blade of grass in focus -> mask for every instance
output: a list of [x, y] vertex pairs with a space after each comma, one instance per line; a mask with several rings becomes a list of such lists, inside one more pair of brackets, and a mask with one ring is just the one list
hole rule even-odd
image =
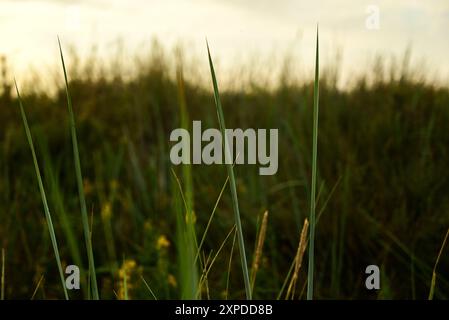
[[314, 93], [313, 128], [313, 140], [312, 163], [311, 193], [310, 208], [310, 218], [309, 216], [310, 224], [309, 251], [308, 271], [307, 300], [313, 300], [314, 280], [314, 254], [315, 232], [315, 214], [316, 204], [315, 200], [317, 168], [317, 151], [318, 129], [319, 100], [319, 45], [318, 28], [317, 26], [316, 45], [315, 70]]
[[62, 267], [58, 246], [56, 237], [51, 216], [49, 209], [40, 171], [32, 138], [22, 101], [16, 81], [14, 80], [17, 95], [22, 119], [26, 134], [27, 138], [31, 151], [36, 175], [38, 182], [40, 192], [42, 201], [44, 208], [45, 216], [56, 260], [64, 293], [65, 299], [67, 300], [69, 299], [65, 284], [65, 280]]
[[[250, 280], [244, 243], [243, 233], [240, 216], [237, 194], [235, 177], [232, 164], [228, 163], [226, 164], [230, 182], [233, 209], [234, 213], [238, 242], [245, 287], [246, 299], [251, 300], [252, 296]], [[226, 128], [225, 124], [224, 115], [221, 104], [217, 82], [208, 44], [206, 40], [209, 63], [214, 90], [214, 95], [217, 112], [221, 133], [224, 140], [224, 151], [228, 159], [230, 158], [230, 152], [225, 132]]]
[[80, 205], [81, 207], [82, 222], [83, 226], [89, 265], [89, 274], [91, 278], [92, 295], [95, 300], [99, 299], [95, 268], [94, 258], [90, 236], [86, 202], [85, 199], [83, 187], [83, 182], [79, 154], [76, 131], [75, 121], [69, 89], [65, 64], [60, 41], [58, 37], [59, 50], [64, 74], [65, 85], [67, 100], [72, 141], [73, 146], [75, 169], [77, 181]]

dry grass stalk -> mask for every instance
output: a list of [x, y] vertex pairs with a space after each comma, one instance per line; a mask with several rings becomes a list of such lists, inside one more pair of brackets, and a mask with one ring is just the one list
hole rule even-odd
[[257, 272], [259, 268], [261, 256], [262, 256], [263, 245], [264, 243], [266, 233], [268, 216], [268, 211], [265, 211], [263, 215], [262, 221], [258, 237], [257, 244], [255, 252], [252, 266], [251, 283], [251, 289], [253, 292]]
[[294, 272], [291, 279], [286, 295], [286, 299], [289, 299], [289, 296], [292, 300], [294, 298], [296, 285], [303, 258], [307, 245], [307, 235], [309, 224], [308, 219], [306, 218], [303, 225], [302, 231], [301, 231], [299, 244], [295, 259], [295, 265]]

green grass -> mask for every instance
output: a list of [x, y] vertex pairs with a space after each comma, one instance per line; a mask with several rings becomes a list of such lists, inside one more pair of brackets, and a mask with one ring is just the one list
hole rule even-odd
[[28, 142], [31, 152], [34, 165], [35, 172], [37, 179], [41, 196], [42, 203], [44, 208], [45, 216], [56, 261], [63, 290], [65, 299], [68, 300], [69, 298], [65, 284], [65, 278], [63, 272], [59, 250], [55, 232], [49, 208], [45, 191], [43, 184], [39, 166], [30, 130], [17, 84], [15, 81], [15, 86], [19, 104], [20, 110], [21, 115]]
[[[220, 81], [219, 101], [228, 126], [242, 128], [279, 128], [279, 170], [275, 176], [258, 176], [256, 165], [233, 165], [234, 187], [227, 169], [219, 165], [172, 166], [169, 157], [171, 130], [201, 119], [204, 128], [218, 127], [216, 112], [221, 120], [219, 109], [211, 110], [215, 92], [209, 82], [193, 76], [201, 68], [199, 63], [184, 64], [185, 78], [181, 89], [170, 56], [155, 49], [132, 76], [124, 65], [113, 74], [100, 69], [104, 62], [92, 60], [85, 66], [77, 64], [77, 59], [70, 60], [68, 85], [75, 109], [76, 129], [67, 115], [67, 87], [62, 83], [51, 93], [35, 79], [32, 87], [22, 86], [20, 92], [28, 119], [33, 121], [32, 132], [55, 232], [58, 236], [62, 266], [83, 259], [87, 231], [96, 263], [95, 273], [82, 268], [82, 290], [69, 292], [71, 300], [94, 296], [90, 274], [96, 274], [102, 299], [115, 299], [114, 292], [123, 287], [123, 279], [116, 275], [123, 255], [135, 262], [135, 269], [126, 270], [128, 297], [133, 299], [220, 298], [246, 299], [239, 239], [245, 239], [247, 253], [253, 253], [257, 237], [258, 216], [267, 209], [271, 213], [252, 299], [285, 298], [294, 271], [299, 231], [315, 200], [315, 232], [312, 299], [426, 299], [431, 288], [434, 300], [449, 298], [449, 282], [444, 272], [449, 266], [448, 256], [442, 252], [433, 276], [436, 254], [449, 224], [449, 166], [449, 88], [404, 77], [388, 67], [366, 67], [366, 77], [354, 80], [352, 87], [345, 89], [336, 87], [324, 66], [319, 71], [319, 100], [322, 106], [319, 113], [319, 154], [314, 165], [314, 79], [279, 81], [272, 87], [265, 86], [265, 78], [253, 77], [243, 71], [230, 80], [237, 83], [249, 77], [247, 86], [227, 88]], [[4, 291], [4, 299], [62, 299], [60, 273], [56, 271], [55, 256], [42, 206], [42, 198], [34, 183], [36, 173], [18, 109], [19, 98], [0, 87], [0, 246], [6, 252]], [[366, 266], [375, 262], [382, 268], [381, 292], [368, 292], [360, 276]], [[308, 270], [304, 264], [298, 274], [295, 298], [307, 298]], [[81, 179], [88, 210], [88, 223], [81, 222], [78, 186]], [[243, 230], [227, 236], [236, 222], [234, 194], [239, 196], [237, 205]], [[81, 159], [83, 175], [79, 179], [73, 164], [75, 154]], [[199, 237], [186, 232], [186, 214]], [[311, 197], [311, 176], [316, 173], [316, 198]], [[109, 203], [112, 214], [104, 220], [100, 212]], [[77, 138], [78, 149], [74, 153], [73, 136]], [[197, 282], [192, 280], [192, 269], [197, 271]], [[291, 74], [297, 73], [295, 67], [286, 65]], [[157, 246], [160, 238], [167, 240], [163, 247]], [[206, 59], [201, 67], [210, 68]]]
[[84, 235], [88, 259], [89, 269], [89, 273], [93, 299], [98, 300], [99, 296], [96, 274], [93, 250], [90, 234], [91, 232], [89, 226], [86, 202], [83, 187], [83, 181], [79, 153], [76, 130], [75, 118], [73, 110], [71, 97], [69, 91], [69, 87], [64, 59], [60, 41], [58, 37], [59, 51], [60, 49], [60, 56], [64, 74], [65, 86], [69, 116], [71, 137], [72, 137], [73, 155], [78, 191]]
[[316, 220], [315, 216], [316, 204], [316, 199], [315, 195], [316, 191], [317, 169], [317, 156], [318, 134], [318, 125], [319, 103], [319, 42], [318, 29], [317, 27], [316, 44], [315, 71], [314, 90], [313, 117], [313, 139], [312, 162], [311, 190], [310, 207], [310, 214], [309, 218], [310, 222], [309, 251], [307, 286], [307, 299], [312, 301], [314, 293], [314, 280], [315, 258], [315, 236]]
[[[251, 301], [252, 293], [245, 249], [244, 239], [240, 215], [237, 193], [236, 182], [232, 163], [227, 163], [226, 165], [229, 178], [232, 198], [232, 205], [234, 213], [234, 217], [236, 228], [240, 258], [244, 281], [246, 298]], [[215, 101], [218, 119], [222, 136], [224, 140], [224, 151], [227, 156], [224, 158], [231, 159], [229, 147], [225, 133], [226, 128], [224, 116], [220, 98], [218, 86], [211, 56], [210, 53], [209, 46], [207, 43], [208, 56], [211, 75], [213, 84]]]

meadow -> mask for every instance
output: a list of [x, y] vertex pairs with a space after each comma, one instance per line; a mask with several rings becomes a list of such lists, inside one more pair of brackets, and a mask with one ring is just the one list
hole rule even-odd
[[[65, 55], [67, 90], [59, 55], [55, 51], [55, 62], [60, 68], [54, 90], [36, 84], [33, 79], [19, 88], [21, 98], [19, 102], [11, 73], [3, 60], [0, 106], [0, 245], [2, 249], [2, 299], [65, 299], [60, 275], [67, 265], [75, 264], [81, 267], [81, 290], [66, 292], [71, 299], [95, 298], [108, 299], [173, 299], [182, 298], [241, 299], [250, 296], [256, 299], [306, 299], [310, 264], [306, 229], [313, 197], [316, 218], [313, 255], [314, 283], [313, 297], [319, 299], [427, 299], [431, 290], [434, 298], [449, 299], [449, 260], [444, 247], [435, 266], [449, 223], [449, 87], [422, 78], [406, 63], [391, 64], [380, 58], [343, 89], [337, 86], [338, 71], [321, 70], [319, 84], [319, 121], [313, 121], [318, 81], [291, 77], [292, 68], [284, 67], [273, 86], [266, 86], [265, 80], [250, 76], [245, 86], [221, 89], [219, 72], [205, 82], [190, 80], [189, 73], [196, 65], [183, 64], [159, 48], [153, 48], [152, 53], [137, 62], [132, 74], [123, 64], [104, 69], [95, 58], [82, 64], [69, 55]], [[279, 168], [274, 176], [260, 176], [256, 165], [173, 165], [170, 161], [170, 132], [178, 127], [189, 129], [194, 119], [211, 128], [275, 128], [279, 130]], [[365, 289], [365, 267], [372, 264], [379, 265], [381, 272], [381, 289], [372, 291]], [[197, 60], [214, 69], [206, 54]], [[30, 152], [29, 137], [34, 142], [35, 162]], [[49, 233], [48, 216], [52, 219], [55, 234]], [[42, 185], [37, 182], [36, 167], [41, 171]], [[247, 261], [240, 259], [244, 241]], [[55, 240], [57, 244], [60, 266], [55, 259]], [[24, 114], [31, 131], [24, 131]]]

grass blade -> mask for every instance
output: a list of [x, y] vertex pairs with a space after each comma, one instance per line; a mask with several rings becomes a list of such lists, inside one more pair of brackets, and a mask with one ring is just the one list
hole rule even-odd
[[[194, 194], [192, 168], [192, 164], [185, 164], [181, 167], [184, 184], [184, 191], [178, 178], [173, 170], [172, 170], [178, 185], [185, 207], [185, 213], [182, 211], [178, 211], [178, 230], [184, 239], [180, 242], [180, 254], [179, 258], [186, 264], [181, 272], [183, 290], [182, 297], [186, 299], [195, 299], [199, 279], [197, 261], [195, 254], [198, 250], [197, 238], [195, 228]], [[180, 122], [181, 128], [188, 130], [190, 120], [188, 111], [185, 93], [185, 85], [182, 70], [182, 63], [177, 68], [177, 78], [178, 100], [180, 111]], [[201, 256], [199, 260], [201, 265]]]
[[[252, 296], [247, 260], [245, 250], [243, 234], [240, 216], [237, 194], [236, 187], [236, 183], [232, 164], [228, 163], [226, 164], [230, 182], [231, 193], [232, 199], [232, 203], [235, 219], [236, 228], [242, 268], [243, 272], [246, 296], [247, 300], [251, 300]], [[226, 128], [225, 124], [224, 115], [221, 104], [217, 82], [208, 44], [206, 40], [207, 46], [208, 56], [214, 91], [214, 95], [218, 118], [223, 139], [224, 139], [224, 150], [227, 155], [227, 158], [230, 159], [230, 152], [225, 132]]]
[[69, 299], [65, 284], [65, 279], [62, 268], [57, 241], [52, 221], [51, 215], [49, 209], [45, 192], [39, 167], [32, 138], [22, 101], [18, 88], [16, 81], [15, 86], [19, 103], [20, 110], [22, 119], [24, 126], [27, 138], [31, 151], [35, 169], [35, 171], [44, 208], [45, 216], [56, 260], [60, 276], [65, 298], [67, 300]]
[[209, 273], [217, 258], [221, 252], [228, 240], [232, 233], [235, 232], [235, 224], [228, 233], [215, 254], [212, 260], [209, 263], [209, 259], [205, 259], [203, 274], [202, 273], [198, 288], [197, 295], [199, 295], [201, 291], [201, 289], [204, 283], [207, 282], [207, 278]]
[[428, 300], [432, 300], [434, 295], [434, 291], [436, 283], [436, 269], [443, 251], [447, 241], [449, 234], [449, 229], [448, 229], [445, 236], [439, 252], [433, 269], [432, 275], [431, 286], [428, 298]]
[[196, 266], [195, 254], [198, 250], [196, 239], [193, 231], [194, 217], [190, 211], [189, 211], [184, 192], [179, 179], [174, 170], [172, 168], [173, 179], [173, 191], [175, 188], [175, 182], [179, 189], [179, 193], [173, 193], [173, 208], [176, 213], [176, 225], [178, 260], [178, 267], [181, 284], [181, 299], [195, 299], [198, 283], [197, 264]]
[[34, 300], [35, 297], [40, 286], [42, 281], [43, 281], [44, 277], [44, 275], [41, 275], [41, 276], [36, 286], [30, 299], [30, 300]]
[[141, 280], [142, 280], [145, 286], [150, 293], [154, 299], [154, 300], [158, 300], [156, 296], [151, 288], [147, 282], [144, 278], [145, 277], [141, 276]]
[[314, 280], [314, 254], [315, 232], [316, 223], [315, 220], [316, 198], [315, 200], [316, 187], [317, 165], [317, 151], [318, 129], [319, 100], [319, 45], [318, 28], [317, 26], [316, 45], [315, 76], [314, 87], [313, 133], [312, 169], [310, 211], [310, 229], [309, 250], [308, 273], [307, 298], [309, 300], [313, 300]]
[[213, 208], [212, 212], [210, 216], [199, 245], [198, 246], [197, 253], [195, 258], [195, 262], [197, 260], [199, 256], [207, 234], [214, 216], [220, 200], [229, 180], [229, 177], [227, 177], [224, 184], [223, 185], [218, 197]]
[[88, 258], [89, 268], [89, 273], [91, 278], [92, 294], [94, 299], [98, 301], [99, 297], [96, 276], [94, 258], [90, 236], [86, 202], [84, 197], [83, 182], [79, 154], [76, 131], [75, 121], [69, 89], [65, 64], [60, 41], [58, 37], [59, 50], [64, 74], [65, 85], [69, 115], [71, 134], [73, 147], [75, 168], [77, 181], [80, 204], [81, 208], [82, 222], [83, 226]]
[[234, 232], [233, 240], [230, 253], [228, 264], [227, 276], [226, 280], [225, 299], [226, 300], [228, 300], [230, 283], [230, 278], [232, 263], [233, 254], [234, 250], [236, 237], [236, 233]]

